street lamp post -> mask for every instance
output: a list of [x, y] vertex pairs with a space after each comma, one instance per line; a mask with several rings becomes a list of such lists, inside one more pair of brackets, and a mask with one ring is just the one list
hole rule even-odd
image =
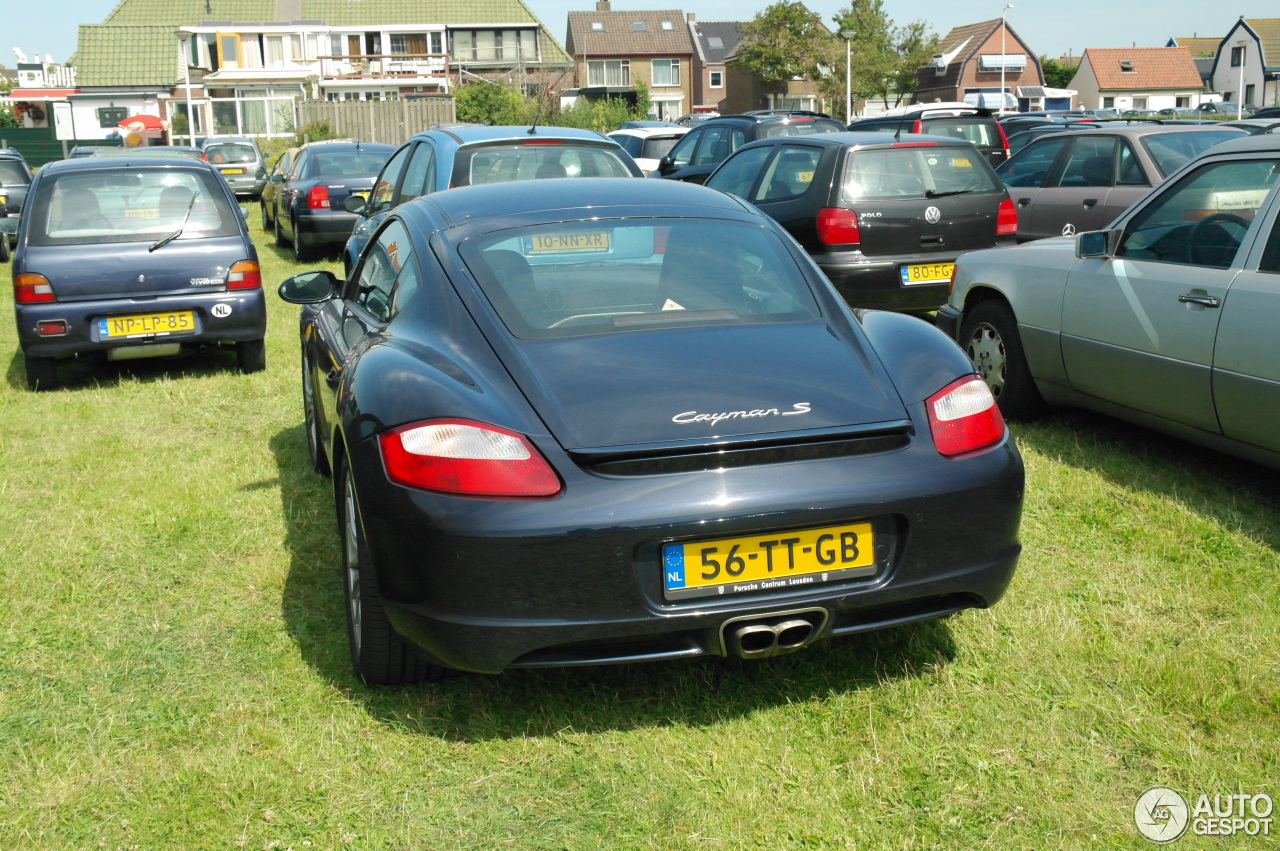
[[1247, 40], [1239, 40], [1236, 44], [1239, 49], [1240, 71], [1239, 89], [1236, 96], [1238, 109], [1237, 120], [1242, 119], [1244, 100], [1244, 77], [1247, 48]]
[[1001, 18], [1001, 56], [1000, 101], [1000, 113], [1002, 115], [1007, 105], [1005, 83], [1006, 51], [1006, 16], [1007, 10], [1013, 8], [1013, 3], [1005, 5], [1002, 9]]
[[846, 100], [845, 123], [848, 124], [852, 122], [851, 111], [852, 102], [851, 89], [851, 40], [857, 32], [853, 30], [846, 29], [840, 31], [840, 35], [846, 42]]

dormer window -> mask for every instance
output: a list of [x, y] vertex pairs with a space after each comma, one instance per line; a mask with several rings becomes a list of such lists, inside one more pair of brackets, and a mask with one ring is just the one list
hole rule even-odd
[[1120, 60], [1120, 67], [1122, 72], [1133, 72], [1135, 71], [1132, 60]]
[[591, 30], [594, 32], [604, 32], [604, 23], [599, 21], [595, 21], [591, 23]]

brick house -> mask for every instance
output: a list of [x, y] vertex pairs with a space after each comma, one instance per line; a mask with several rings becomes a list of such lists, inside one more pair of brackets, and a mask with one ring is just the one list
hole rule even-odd
[[636, 83], [642, 83], [647, 87], [652, 105], [651, 117], [671, 121], [689, 111], [693, 104], [693, 45], [683, 12], [676, 10], [642, 11], [613, 11], [609, 0], [600, 0], [594, 12], [569, 12], [565, 49], [574, 61], [576, 94], [586, 97], [620, 96], [634, 97]]
[[1051, 91], [1046, 92], [1043, 71], [1038, 57], [1006, 21], [995, 19], [952, 29], [940, 42], [939, 51], [929, 65], [917, 71], [917, 82], [913, 95], [915, 102], [964, 102], [997, 109], [1055, 108], [1042, 105], [1042, 100], [1061, 96]]

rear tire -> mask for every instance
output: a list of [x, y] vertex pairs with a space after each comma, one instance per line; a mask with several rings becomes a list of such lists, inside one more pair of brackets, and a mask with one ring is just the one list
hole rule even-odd
[[292, 238], [294, 260], [298, 263], [305, 263], [311, 258], [311, 252], [304, 242], [303, 236], [297, 218], [292, 218], [291, 222], [293, 233], [293, 240]]
[[977, 304], [965, 317], [960, 336], [960, 344], [981, 377], [985, 380], [995, 397], [1002, 414], [1009, 419], [1030, 419], [1041, 413], [1046, 406], [1030, 373], [1013, 312], [1006, 302], [998, 299], [988, 299]]
[[263, 339], [248, 341], [243, 341], [236, 344], [236, 350], [238, 365], [241, 373], [248, 374], [264, 370], [266, 366], [265, 347]]
[[283, 248], [289, 245], [282, 232], [279, 214], [277, 214], [273, 220], [273, 226], [276, 246]]
[[350, 651], [355, 672], [367, 683], [375, 685], [396, 685], [441, 679], [446, 671], [442, 666], [425, 661], [414, 654], [409, 644], [393, 630], [382, 605], [376, 571], [363, 529], [362, 517], [352, 475], [346, 463], [340, 465], [341, 489], [339, 493], [338, 518], [343, 557], [342, 569]]
[[9, 244], [8, 234], [0, 233], [0, 263], [9, 262], [11, 258], [11, 252]]
[[273, 225], [268, 215], [266, 204], [260, 200], [259, 202], [261, 218], [261, 226], [264, 233], [269, 232], [272, 230]]
[[56, 389], [59, 385], [55, 358], [24, 356], [25, 371], [28, 389], [34, 391], [43, 391]]

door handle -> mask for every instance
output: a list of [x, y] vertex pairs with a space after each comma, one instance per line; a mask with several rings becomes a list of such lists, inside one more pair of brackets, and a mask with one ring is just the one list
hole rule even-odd
[[1212, 296], [1204, 295], [1182, 294], [1177, 298], [1180, 303], [1196, 304], [1210, 308], [1220, 308], [1220, 298]]
[[1088, 207], [1093, 207], [1098, 203], [1098, 199], [1094, 198], [1088, 198], [1083, 200], [1083, 206]]
[[1019, 206], [1026, 206], [1031, 202], [1031, 198], [1019, 198], [1017, 202]]

